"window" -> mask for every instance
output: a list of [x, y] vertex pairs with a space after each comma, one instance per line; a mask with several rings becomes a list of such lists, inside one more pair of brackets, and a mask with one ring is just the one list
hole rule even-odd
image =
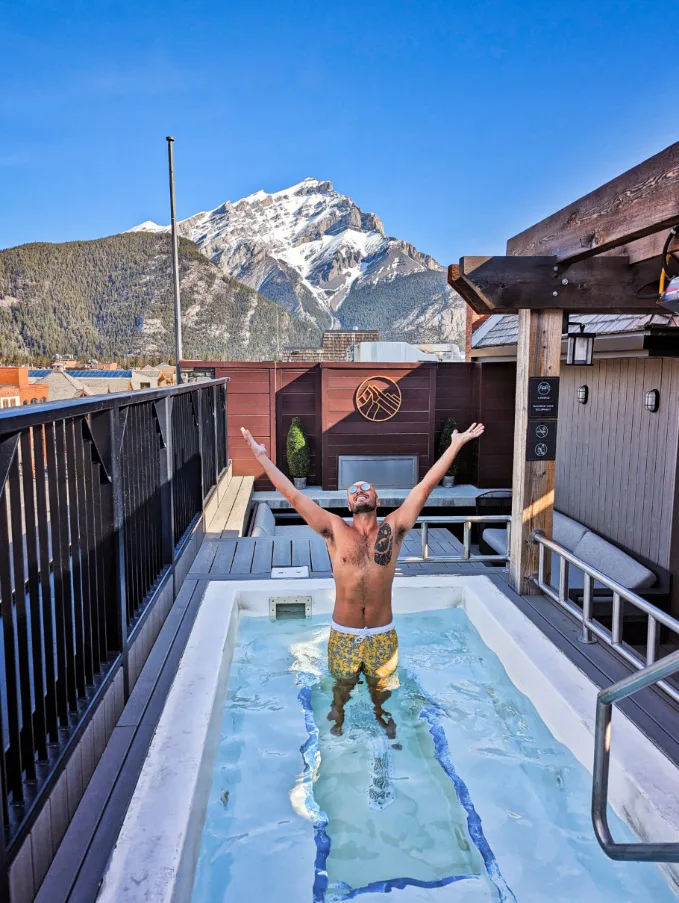
[[140, 388], [143, 389], [147, 389], [151, 388], [151, 386], [150, 382], [141, 382], [140, 384]]
[[34, 404], [38, 403], [38, 399], [35, 397], [30, 400], [31, 405], [32, 404]]

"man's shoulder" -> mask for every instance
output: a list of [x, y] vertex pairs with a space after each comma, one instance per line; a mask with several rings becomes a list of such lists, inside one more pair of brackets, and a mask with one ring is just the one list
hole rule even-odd
[[331, 512], [327, 512], [328, 516], [328, 525], [327, 530], [322, 534], [328, 540], [337, 538], [337, 536], [346, 535], [348, 531], [351, 531], [351, 527], [347, 524], [342, 517]]
[[408, 531], [406, 527], [403, 524], [399, 515], [400, 508], [387, 515], [382, 522], [383, 525], [387, 524], [398, 541], [402, 540]]

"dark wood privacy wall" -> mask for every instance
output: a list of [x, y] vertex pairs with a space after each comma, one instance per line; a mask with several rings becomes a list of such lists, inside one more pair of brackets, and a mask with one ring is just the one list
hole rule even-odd
[[[338, 489], [338, 460], [340, 455], [388, 454], [417, 455], [419, 459], [419, 478], [423, 476], [433, 460], [436, 392], [436, 364], [411, 365], [374, 363], [362, 364], [346, 363], [322, 368], [323, 428], [323, 488]], [[372, 422], [364, 418], [355, 408], [356, 390], [365, 379], [380, 374], [388, 376], [398, 384], [402, 397], [401, 407], [396, 415], [384, 422]], [[461, 416], [468, 417], [468, 407]]]
[[[463, 430], [474, 420], [486, 422], [487, 432], [475, 448], [466, 448], [462, 456], [458, 483], [472, 483], [487, 488], [511, 486], [513, 437], [515, 364], [500, 363], [345, 363], [191, 362], [185, 365], [214, 368], [216, 377], [230, 377], [228, 415], [229, 448], [235, 475], [255, 475], [255, 489], [271, 488], [256, 460], [249, 453], [239, 431], [242, 426], [249, 428], [257, 440], [264, 443], [273, 460], [287, 473], [285, 442], [292, 416], [301, 416], [309, 435], [312, 453], [310, 484], [337, 489], [338, 455], [365, 454], [418, 454], [420, 476], [435, 462], [439, 432], [446, 418], [452, 415]], [[391, 420], [381, 423], [370, 423], [355, 410], [355, 391], [364, 379], [381, 373], [397, 381], [403, 397], [402, 407]]]
[[[599, 360], [591, 367], [563, 367], [561, 375], [555, 493], [555, 507], [610, 539], [662, 566], [674, 570], [678, 562], [672, 562], [672, 533], [676, 491], [677, 447], [679, 435], [679, 360], [643, 358]], [[644, 406], [645, 393], [655, 388], [661, 393], [658, 413], [650, 413]], [[577, 401], [577, 388], [582, 385], [588, 385], [589, 397], [585, 405]]]

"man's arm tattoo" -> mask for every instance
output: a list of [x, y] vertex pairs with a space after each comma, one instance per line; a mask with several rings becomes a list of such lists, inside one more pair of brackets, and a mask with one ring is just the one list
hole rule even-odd
[[379, 529], [375, 545], [374, 560], [378, 565], [385, 566], [389, 564], [392, 558], [393, 539], [391, 527], [389, 523], [383, 522]]

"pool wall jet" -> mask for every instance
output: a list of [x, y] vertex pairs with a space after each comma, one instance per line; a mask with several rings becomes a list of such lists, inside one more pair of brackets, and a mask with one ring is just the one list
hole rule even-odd
[[[190, 900], [199, 843], [240, 617], [270, 617], [271, 598], [312, 597], [312, 614], [331, 615], [334, 601], [334, 581], [309, 579], [302, 581], [214, 581], [209, 583], [132, 799], [98, 897], [100, 903], [185, 903]], [[498, 656], [514, 686], [528, 697], [556, 740], [564, 744], [588, 771], [592, 767], [596, 686], [539, 631], [487, 577], [440, 576], [395, 578], [393, 602], [394, 615], [461, 606], [487, 646]], [[610, 804], [641, 840], [679, 841], [679, 800], [667, 791], [677, 785], [677, 768], [618, 710], [614, 715], [610, 784]], [[662, 867], [669, 884], [679, 889], [679, 867]]]

